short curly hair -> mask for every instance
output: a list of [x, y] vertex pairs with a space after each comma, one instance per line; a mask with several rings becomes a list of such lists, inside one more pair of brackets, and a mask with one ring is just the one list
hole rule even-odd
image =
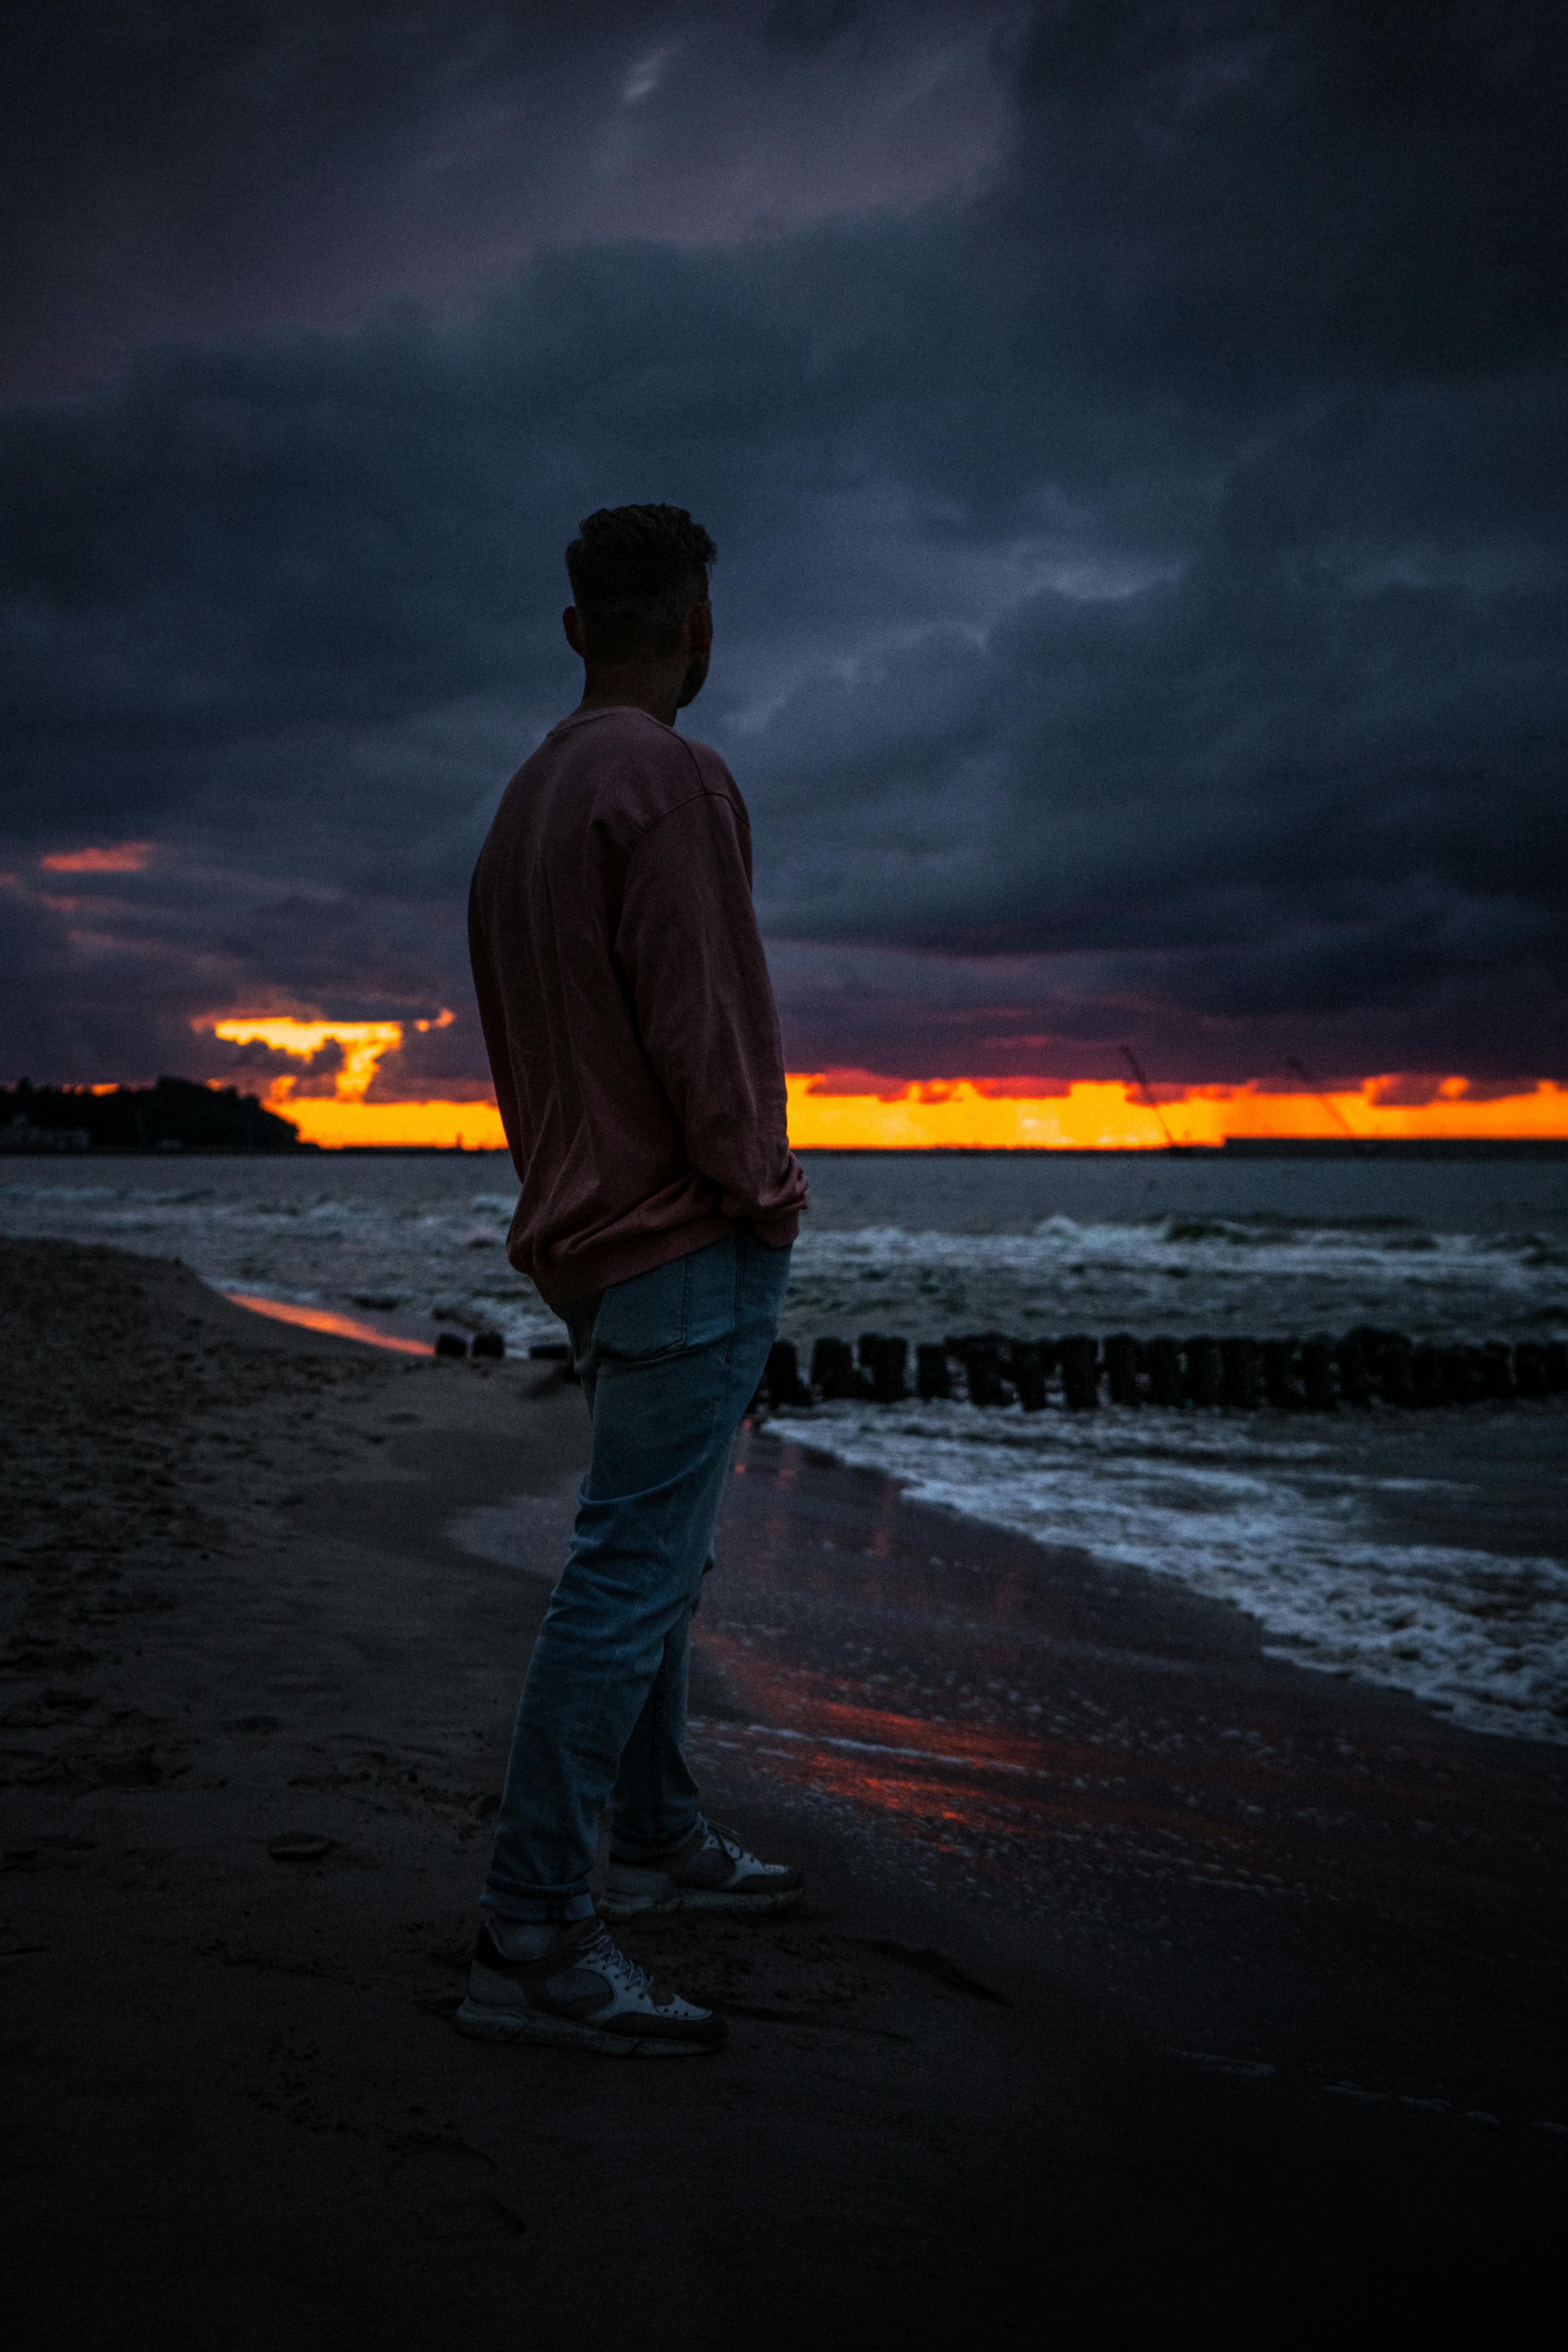
[[584, 652], [589, 659], [610, 662], [666, 654], [673, 649], [687, 608], [709, 596], [708, 570], [718, 555], [712, 538], [685, 509], [668, 504], [642, 504], [599, 509], [582, 520], [579, 535], [565, 551], [565, 562], [582, 626]]

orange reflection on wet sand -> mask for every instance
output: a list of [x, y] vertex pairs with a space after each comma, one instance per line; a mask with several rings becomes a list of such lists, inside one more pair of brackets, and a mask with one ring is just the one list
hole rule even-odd
[[[1009, 1870], [1026, 1866], [1027, 1857], [1073, 1847], [1163, 1874], [1177, 1864], [1207, 1878], [1255, 1875], [1257, 1838], [1228, 1816], [1221, 1823], [1207, 1805], [1179, 1804], [1161, 1780], [1108, 1771], [1104, 1753], [1070, 1738], [893, 1711], [871, 1696], [845, 1696], [847, 1677], [834, 1669], [828, 1696], [826, 1673], [776, 1658], [752, 1642], [711, 1623], [699, 1636], [703, 1656], [754, 1719], [748, 1723], [702, 1721], [692, 1726], [705, 1745], [742, 1751], [774, 1789], [847, 1807], [928, 1849], [962, 1852], [973, 1865], [1005, 1855]], [[1192, 1858], [1194, 1843], [1210, 1850]]]
[[858, 1742], [853, 1753], [834, 1747], [805, 1731], [782, 1731], [763, 1725], [734, 1726], [694, 1720], [690, 1727], [714, 1747], [743, 1746], [755, 1762], [765, 1765], [769, 1780], [811, 1797], [835, 1799], [929, 1838], [948, 1830], [986, 1831], [998, 1826], [1005, 1811], [1009, 1827], [1016, 1828], [1017, 1802], [1005, 1803], [994, 1790], [947, 1778], [947, 1771], [961, 1760], [936, 1755], [901, 1757], [899, 1751], [870, 1752]]
[[227, 1289], [222, 1295], [246, 1309], [279, 1321], [407, 1354], [427, 1358], [433, 1352], [429, 1343], [389, 1333], [353, 1317], [321, 1307], [275, 1299]]
[[[1100, 1795], [1091, 1799], [1074, 1788], [1067, 1772], [1018, 1764], [1013, 1757], [986, 1758], [983, 1735], [958, 1748], [900, 1748], [888, 1741], [843, 1739], [809, 1730], [700, 1722], [692, 1726], [710, 1745], [742, 1747], [774, 1789], [790, 1788], [804, 1797], [839, 1802], [923, 1843], [1022, 1842], [1028, 1846], [1078, 1843], [1085, 1834], [1123, 1826]], [[920, 1726], [916, 1733], [944, 1741], [951, 1727]], [[1156, 1825], [1141, 1813], [1138, 1824], [1145, 1835]]]
[[[1083, 1808], [1060, 1784], [1076, 1771], [1078, 1759], [1055, 1755], [1043, 1739], [977, 1724], [936, 1721], [819, 1693], [817, 1675], [794, 1666], [781, 1672], [753, 1648], [718, 1626], [710, 1625], [700, 1639], [706, 1662], [718, 1667], [727, 1685], [758, 1718], [735, 1733], [753, 1753], [766, 1757], [771, 1774], [818, 1796], [835, 1797], [901, 1821], [913, 1831], [940, 1834], [942, 1827], [1016, 1831], [1025, 1813], [1036, 1832], [1052, 1833], [1052, 1816]], [[721, 1742], [731, 1727], [705, 1725], [710, 1737]]]
[[[948, 1769], [991, 1771], [1045, 1780], [1057, 1776], [1047, 1769], [1047, 1749], [1043, 1739], [1010, 1733], [1002, 1728], [888, 1713], [874, 1706], [821, 1698], [807, 1691], [797, 1711], [810, 1716], [810, 1728], [800, 1733], [835, 1750], [914, 1760]], [[724, 1659], [730, 1680], [744, 1685], [748, 1678], [744, 1665]], [[768, 1693], [775, 1707], [780, 1695], [776, 1680]], [[801, 1675], [791, 1681], [810, 1679]]]
[[[925, 1853], [954, 1856], [967, 1871], [998, 1877], [1011, 1892], [1044, 1885], [1055, 1870], [1121, 1871], [1261, 1893], [1283, 1890], [1261, 1837], [1206, 1805], [1183, 1808], [1159, 1782], [1108, 1787], [1104, 1759], [1068, 1742], [1019, 1740], [1003, 1733], [886, 1717], [870, 1708], [842, 1712], [860, 1716], [864, 1739], [816, 1730], [694, 1719], [691, 1727], [699, 1748], [742, 1755], [775, 1800], [789, 1793], [807, 1806], [826, 1804], [872, 1821], [880, 1834], [891, 1833]], [[905, 1749], [893, 1744], [901, 1736], [942, 1744]]]

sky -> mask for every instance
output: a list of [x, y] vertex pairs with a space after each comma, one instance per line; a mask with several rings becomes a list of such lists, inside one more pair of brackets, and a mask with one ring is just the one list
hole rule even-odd
[[1561, 10], [1533, 0], [803, 1], [560, 8], [470, 0], [14, 1], [0, 22], [0, 116], [13, 170], [0, 316], [0, 647], [7, 707], [0, 843], [0, 1076], [88, 1084], [181, 1072], [325, 1101], [483, 1103], [489, 1089], [463, 944], [466, 881], [504, 781], [580, 690], [561, 628], [563, 545], [595, 506], [658, 498], [689, 507], [719, 542], [711, 681], [680, 723], [728, 759], [752, 813], [758, 896], [791, 1069], [844, 1099], [1058, 1101], [1125, 1083], [1129, 1045], [1165, 1101], [1341, 1098], [1460, 1118], [1568, 1078], [1564, 887], [1568, 182], [1559, 166], [1568, 43]]

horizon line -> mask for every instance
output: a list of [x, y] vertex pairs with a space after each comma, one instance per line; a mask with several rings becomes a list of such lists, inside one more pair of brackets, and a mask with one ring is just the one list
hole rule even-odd
[[[877, 1082], [868, 1071], [829, 1070], [786, 1075], [789, 1139], [795, 1150], [899, 1152], [1220, 1150], [1229, 1144], [1341, 1145], [1349, 1157], [1360, 1147], [1399, 1142], [1568, 1143], [1568, 1085], [1543, 1079], [1510, 1086], [1452, 1076], [1381, 1073], [1351, 1087], [1215, 1082], [1142, 1089], [1128, 1081], [969, 1078]], [[253, 1081], [261, 1105], [294, 1127], [301, 1141], [325, 1148], [507, 1148], [493, 1096], [375, 1098], [379, 1062], [398, 1050], [397, 1024], [374, 1024], [378, 1037], [342, 1039], [334, 1067], [275, 1075], [241, 1068], [197, 1082], [217, 1090]], [[316, 1062], [325, 1024], [310, 1024], [310, 1045], [291, 1034], [308, 1025], [273, 1019], [266, 1040], [254, 1037], [258, 1023], [219, 1024], [297, 1062]], [[100, 1096], [117, 1089], [100, 1083], [44, 1090]]]

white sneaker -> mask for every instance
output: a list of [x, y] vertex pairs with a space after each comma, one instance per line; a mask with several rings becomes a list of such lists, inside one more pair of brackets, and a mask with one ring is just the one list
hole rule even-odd
[[686, 1844], [672, 1854], [636, 1863], [612, 1855], [597, 1907], [602, 1916], [617, 1920], [649, 1912], [666, 1914], [683, 1909], [704, 1909], [762, 1915], [779, 1912], [798, 1903], [805, 1888], [802, 1874], [793, 1864], [763, 1863], [752, 1855], [734, 1838], [704, 1823]]
[[479, 1929], [466, 1997], [456, 2015], [458, 2030], [478, 2039], [573, 2043], [615, 2056], [676, 2056], [715, 2051], [727, 2038], [726, 2020], [657, 1985], [618, 1949], [596, 1917], [564, 1927], [541, 1958], [513, 1961], [503, 1953], [488, 1922]]

